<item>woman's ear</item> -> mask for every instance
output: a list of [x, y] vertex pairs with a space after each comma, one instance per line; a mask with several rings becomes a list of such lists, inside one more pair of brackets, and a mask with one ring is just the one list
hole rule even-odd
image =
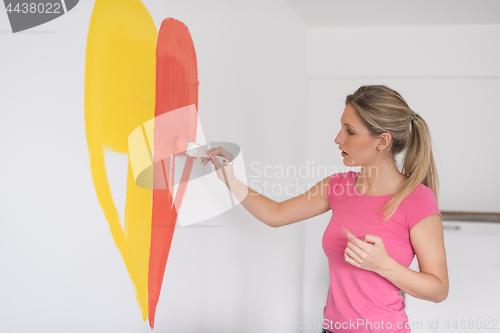
[[387, 148], [389, 145], [392, 139], [392, 137], [389, 133], [385, 132], [380, 135], [379, 146], [384, 147], [382, 148]]

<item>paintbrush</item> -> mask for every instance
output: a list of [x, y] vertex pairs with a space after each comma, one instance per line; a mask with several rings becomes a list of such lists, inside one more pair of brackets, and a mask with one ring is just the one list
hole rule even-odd
[[[199, 144], [192, 142], [187, 141], [183, 138], [178, 136], [177, 137], [174, 143], [174, 155], [185, 155], [190, 156], [196, 158], [203, 158], [201, 157], [209, 158], [209, 155], [201, 148]], [[218, 155], [211, 155], [216, 157], [224, 166], [232, 162], [228, 160], [228, 159]]]
[[[174, 145], [174, 155], [180, 154], [181, 155], [185, 155], [193, 157], [198, 158], [204, 157], [209, 158], [209, 156], [206, 152], [201, 149], [200, 145], [196, 143], [187, 141], [184, 138], [177, 136]], [[231, 192], [230, 187], [226, 173], [223, 168], [221, 168], [228, 191], [231, 202], [233, 207], [235, 207], [234, 201]], [[228, 165], [231, 161], [221, 156], [217, 155], [211, 155], [216, 157], [223, 165]]]

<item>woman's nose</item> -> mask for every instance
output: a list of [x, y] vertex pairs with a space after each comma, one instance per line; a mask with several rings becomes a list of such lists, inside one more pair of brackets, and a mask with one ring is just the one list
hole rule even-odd
[[343, 140], [341, 136], [341, 132], [339, 132], [336, 137], [334, 142], [339, 145], [343, 144]]

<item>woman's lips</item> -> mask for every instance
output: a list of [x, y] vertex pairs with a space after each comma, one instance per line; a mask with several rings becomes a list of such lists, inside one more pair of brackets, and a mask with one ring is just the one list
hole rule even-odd
[[344, 156], [349, 155], [343, 151], [342, 151], [341, 155]]

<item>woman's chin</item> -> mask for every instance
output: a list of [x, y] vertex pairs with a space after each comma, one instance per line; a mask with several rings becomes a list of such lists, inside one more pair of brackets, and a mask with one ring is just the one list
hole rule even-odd
[[360, 166], [359, 164], [355, 164], [351, 159], [344, 157], [343, 162], [344, 165], [348, 167], [355, 167]]

